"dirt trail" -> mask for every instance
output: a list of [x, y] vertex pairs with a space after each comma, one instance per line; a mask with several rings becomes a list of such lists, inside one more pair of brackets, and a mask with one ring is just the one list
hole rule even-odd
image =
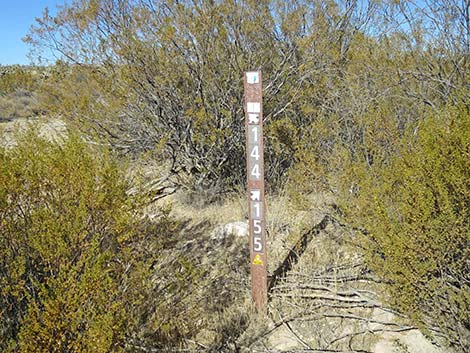
[[442, 349], [432, 343], [416, 328], [407, 324], [406, 319], [383, 304], [380, 295], [384, 289], [380, 279], [375, 277], [366, 267], [354, 247], [355, 232], [336, 221], [334, 217], [323, 215], [311, 228], [298, 236], [291, 246], [284, 246], [284, 257], [271, 272], [269, 311], [271, 323], [253, 342], [249, 348], [253, 351], [298, 352], [304, 351], [321, 352], [423, 353], [450, 353], [448, 349]]

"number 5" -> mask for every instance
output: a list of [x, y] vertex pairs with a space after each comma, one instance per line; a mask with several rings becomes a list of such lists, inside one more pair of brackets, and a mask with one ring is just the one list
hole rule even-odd
[[254, 244], [254, 251], [260, 252], [260, 250], [261, 252], [263, 247], [262, 244], [261, 239], [259, 238], [253, 238]]
[[257, 234], [260, 234], [262, 230], [261, 224], [261, 220], [253, 220], [253, 232]]

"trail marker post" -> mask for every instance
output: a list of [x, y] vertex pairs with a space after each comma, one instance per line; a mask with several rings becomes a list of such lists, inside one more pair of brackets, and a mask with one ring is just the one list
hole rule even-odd
[[255, 305], [259, 311], [264, 311], [267, 303], [267, 265], [266, 242], [265, 194], [264, 173], [263, 117], [262, 102], [262, 80], [261, 71], [245, 72], [244, 82], [245, 100], [245, 118], [247, 173], [248, 199], [249, 209], [250, 257], [250, 262], [252, 289], [252, 295]]

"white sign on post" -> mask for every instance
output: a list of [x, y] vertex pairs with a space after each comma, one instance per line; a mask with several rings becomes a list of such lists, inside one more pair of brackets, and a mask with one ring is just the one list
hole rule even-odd
[[250, 84], [255, 84], [259, 83], [259, 73], [257, 72], [248, 72], [246, 73], [247, 83]]
[[258, 124], [259, 122], [259, 114], [250, 113], [248, 114], [249, 116], [249, 124]]
[[259, 190], [251, 190], [250, 193], [250, 199], [253, 201], [261, 201], [261, 191]]
[[[261, 106], [259, 102], [248, 102], [247, 105], [247, 109], [248, 113], [260, 113], [261, 109]], [[258, 118], [259, 120], [259, 117]]]

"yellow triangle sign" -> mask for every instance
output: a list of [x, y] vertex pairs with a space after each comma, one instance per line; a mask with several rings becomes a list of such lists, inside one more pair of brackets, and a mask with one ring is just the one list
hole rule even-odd
[[260, 254], [256, 254], [258, 255], [255, 255], [253, 262], [254, 265], [263, 265], [263, 262], [261, 258]]

